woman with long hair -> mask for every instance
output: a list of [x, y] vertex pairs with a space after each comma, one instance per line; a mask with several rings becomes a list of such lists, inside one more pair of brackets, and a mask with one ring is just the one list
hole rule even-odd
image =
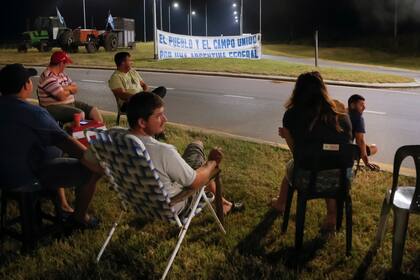
[[[292, 94], [285, 106], [287, 109], [283, 117], [283, 127], [279, 127], [279, 135], [285, 139], [292, 153], [299, 149], [307, 143], [349, 143], [351, 139], [351, 123], [347, 116], [337, 110], [335, 103], [330, 97], [325, 84], [319, 72], [314, 71], [301, 74], [297, 80]], [[272, 199], [271, 206], [281, 214], [283, 214], [285, 207], [289, 185], [291, 183], [293, 171], [293, 159], [286, 164], [286, 175], [283, 179], [278, 197]], [[336, 201], [333, 199], [327, 199], [327, 216], [321, 228], [323, 231], [331, 231], [335, 229], [336, 215]]]

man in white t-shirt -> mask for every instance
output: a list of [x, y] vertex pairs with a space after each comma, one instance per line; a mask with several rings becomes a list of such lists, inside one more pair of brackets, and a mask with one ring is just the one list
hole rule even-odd
[[[158, 173], [163, 184], [171, 197], [181, 192], [184, 187], [189, 187], [194, 189], [198, 189], [207, 183], [222, 160], [222, 154], [220, 150], [215, 148], [211, 150], [207, 160], [205, 158], [203, 143], [200, 141], [196, 141], [188, 145], [182, 157], [174, 146], [157, 141], [154, 136], [163, 132], [167, 119], [164, 113], [164, 104], [161, 98], [157, 94], [146, 92], [133, 95], [130, 99], [127, 106], [127, 117], [130, 128], [129, 133], [135, 135], [143, 142]], [[225, 214], [233, 210], [239, 210], [243, 208], [242, 203], [232, 203], [223, 198], [223, 208]], [[213, 180], [207, 185], [210, 191], [215, 192], [215, 184]], [[181, 210], [187, 202], [185, 201], [176, 206], [177, 210]]]

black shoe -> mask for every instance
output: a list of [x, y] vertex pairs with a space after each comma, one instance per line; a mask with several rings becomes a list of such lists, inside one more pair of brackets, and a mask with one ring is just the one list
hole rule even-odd
[[75, 219], [73, 214], [67, 219], [67, 221], [70, 227], [74, 230], [79, 230], [94, 229], [98, 229], [100, 225], [100, 221], [98, 218], [91, 216], [89, 219], [89, 221], [81, 222]]
[[232, 204], [231, 208], [227, 214], [225, 215], [232, 214], [230, 213], [242, 212], [245, 208], [244, 203], [242, 202], [232, 202]]

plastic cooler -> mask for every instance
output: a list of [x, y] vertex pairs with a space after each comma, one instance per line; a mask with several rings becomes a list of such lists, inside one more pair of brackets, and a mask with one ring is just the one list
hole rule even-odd
[[[104, 123], [92, 120], [83, 120], [80, 122], [80, 126], [78, 126], [72, 125], [68, 130], [69, 134], [75, 138], [84, 145], [88, 147], [88, 143], [84, 133], [84, 130], [91, 128], [94, 128], [106, 130], [106, 125], [105, 127]], [[91, 132], [88, 132], [89, 136], [93, 138], [95, 137], [95, 133]]]

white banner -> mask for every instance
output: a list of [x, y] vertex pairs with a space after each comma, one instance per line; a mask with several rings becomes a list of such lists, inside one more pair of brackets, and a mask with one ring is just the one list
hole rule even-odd
[[157, 30], [157, 42], [158, 58], [161, 59], [197, 58], [228, 58], [251, 59], [261, 59], [261, 34], [253, 34], [238, 36], [203, 37], [195, 36], [189, 36], [170, 33], [159, 30]]

